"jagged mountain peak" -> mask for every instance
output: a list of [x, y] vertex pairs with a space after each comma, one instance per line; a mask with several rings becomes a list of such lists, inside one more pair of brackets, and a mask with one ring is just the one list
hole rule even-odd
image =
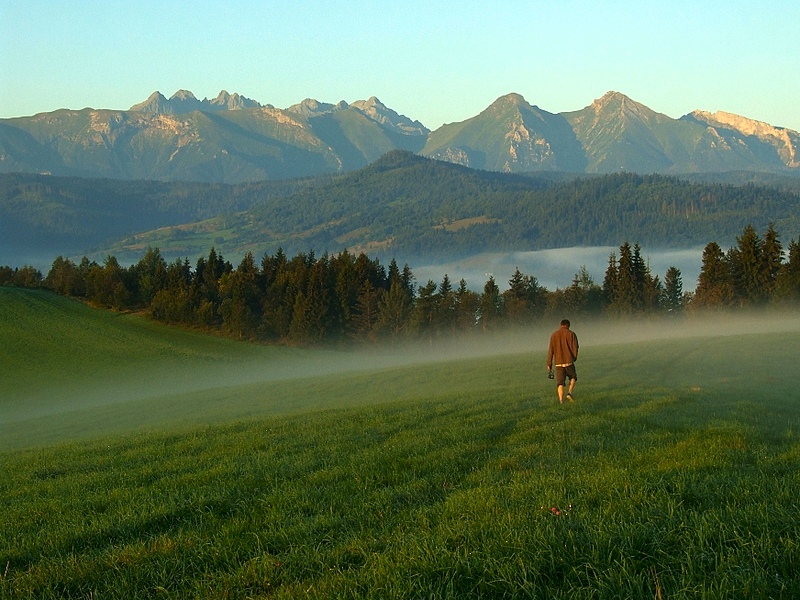
[[261, 104], [236, 93], [230, 94], [223, 89], [213, 101], [205, 98], [201, 101], [190, 91], [181, 88], [168, 99], [158, 91], [152, 93], [146, 101], [133, 106], [128, 110], [156, 114], [185, 114], [197, 110], [215, 111], [220, 110], [235, 110], [260, 107]]
[[195, 96], [191, 91], [180, 89], [173, 94], [170, 98], [170, 100], [179, 100], [183, 101], [190, 100], [198, 100]]
[[212, 107], [224, 110], [240, 110], [246, 108], [256, 108], [261, 107], [260, 103], [245, 97], [237, 93], [229, 94], [226, 90], [222, 90], [214, 100], [208, 101], [208, 104]]
[[367, 100], [354, 101], [350, 106], [360, 111], [369, 118], [378, 123], [385, 126], [389, 126], [405, 135], [416, 136], [427, 136], [429, 130], [421, 123], [398, 113], [385, 105], [376, 97], [374, 95]]
[[616, 113], [626, 117], [634, 117], [647, 120], [658, 114], [644, 105], [617, 91], [609, 91], [600, 98], [593, 101], [590, 107], [598, 114], [607, 114]]
[[478, 115], [460, 123], [455, 123], [442, 127], [431, 135], [422, 153], [430, 157], [475, 168], [511, 172], [524, 172], [548, 170], [582, 171], [585, 167], [585, 159], [579, 143], [565, 118], [560, 115], [550, 113], [528, 103], [521, 94], [511, 93], [500, 97]]
[[508, 104], [530, 106], [528, 103], [522, 95], [518, 93], [513, 92], [499, 97], [492, 105], [506, 105]]
[[367, 100], [358, 100], [349, 104], [343, 100], [336, 104], [321, 102], [315, 99], [307, 98], [302, 101], [287, 108], [287, 112], [302, 115], [306, 117], [314, 117], [351, 109], [359, 112], [369, 119], [387, 128], [403, 135], [424, 137], [430, 132], [418, 121], [413, 121], [407, 117], [398, 113], [385, 105], [376, 97], [372, 96]]
[[531, 104], [519, 93], [510, 93], [500, 97], [491, 104], [481, 115], [487, 116], [494, 115], [505, 114], [517, 120], [525, 120], [532, 116], [539, 120], [548, 120], [556, 115], [540, 108], [539, 106]]
[[334, 104], [322, 102], [312, 98], [307, 98], [299, 103], [289, 106], [286, 111], [305, 116], [310, 116], [324, 114], [348, 108], [349, 105], [344, 101]]
[[158, 91], [154, 91], [145, 101], [134, 105], [128, 110], [133, 111], [138, 111], [152, 113], [162, 113], [166, 111], [169, 102], [165, 96]]
[[774, 126], [765, 122], [752, 119], [728, 112], [722, 111], [711, 112], [699, 110], [696, 110], [687, 115], [697, 121], [714, 126], [725, 127], [737, 130], [748, 135], [754, 135], [758, 136], [769, 135], [778, 136], [779, 132], [786, 131], [792, 132], [792, 130]]
[[361, 100], [355, 102], [352, 104], [364, 109], [373, 107], [378, 108], [387, 108], [376, 96], [372, 96], [367, 100]]
[[629, 105], [635, 105], [642, 106], [625, 94], [614, 90], [610, 90], [597, 99], [593, 101], [592, 105], [600, 107], [613, 107]]
[[515, 93], [509, 93], [498, 98], [491, 104], [483, 112], [488, 114], [493, 113], [504, 112], [510, 110], [528, 109], [528, 110], [536, 108], [529, 104], [521, 94]]
[[739, 138], [740, 143], [746, 144], [747, 139], [755, 139], [776, 149], [778, 158], [788, 167], [793, 168], [800, 167], [800, 133], [787, 128], [777, 127], [764, 122], [723, 111], [711, 112], [696, 110], [681, 119], [696, 122], [716, 132], [719, 137], [732, 136]]
[[231, 96], [227, 91], [223, 89], [219, 93], [215, 99], [209, 101], [211, 104], [220, 105], [228, 104], [227, 103]]

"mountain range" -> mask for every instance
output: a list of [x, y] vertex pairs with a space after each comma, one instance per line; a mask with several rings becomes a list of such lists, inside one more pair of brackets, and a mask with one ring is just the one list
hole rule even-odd
[[363, 168], [391, 150], [403, 150], [476, 169], [514, 173], [558, 172], [599, 174], [621, 172], [676, 174], [744, 171], [800, 176], [800, 133], [725, 112], [710, 113], [698, 110], [677, 119], [656, 112], [618, 92], [609, 92], [579, 111], [551, 113], [527, 102], [519, 93], [502, 96], [475, 117], [431, 131], [418, 121], [397, 113], [374, 97], [362, 101], [330, 103], [309, 99], [283, 109], [223, 91], [216, 98], [199, 100], [190, 92], [181, 89], [168, 99], [158, 92], [127, 110], [64, 109], [25, 117], [0, 119], [0, 171], [133, 180], [182, 181], [229, 183], [286, 179], [348, 172]]

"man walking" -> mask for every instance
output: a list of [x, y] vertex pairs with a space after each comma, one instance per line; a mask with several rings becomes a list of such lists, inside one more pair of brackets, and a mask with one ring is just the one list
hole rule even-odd
[[569, 402], [574, 402], [572, 394], [577, 378], [574, 362], [577, 360], [579, 344], [576, 334], [570, 330], [570, 321], [565, 319], [560, 322], [560, 328], [551, 334], [547, 358], [547, 367], [548, 373], [552, 373], [552, 368], [554, 364], [559, 402], [563, 404], [566, 379], [569, 378], [569, 384], [566, 397]]

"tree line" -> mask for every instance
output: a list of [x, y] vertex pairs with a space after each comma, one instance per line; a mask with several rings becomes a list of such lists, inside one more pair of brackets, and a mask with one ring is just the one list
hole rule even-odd
[[750, 224], [737, 239], [737, 245], [724, 252], [715, 241], [705, 247], [696, 292], [685, 293], [680, 270], [671, 266], [661, 278], [651, 272], [638, 244], [625, 243], [612, 253], [601, 285], [595, 282], [584, 266], [577, 271], [570, 286], [551, 291], [540, 285], [535, 277], [515, 270], [503, 292], [491, 275], [479, 293], [470, 289], [464, 279], [454, 284], [446, 274], [441, 281], [418, 284], [408, 264], [401, 269], [394, 259], [385, 268], [378, 259], [345, 251], [335, 255], [300, 253], [290, 258], [281, 250], [258, 261], [249, 252], [236, 267], [213, 248], [192, 266], [187, 258], [168, 263], [157, 248], [149, 248], [138, 262], [125, 268], [111, 255], [100, 264], [85, 257], [77, 263], [62, 256], [56, 258], [46, 276], [32, 267], [0, 267], [0, 285], [43, 288], [99, 306], [120, 310], [144, 310], [156, 321], [206, 328], [243, 339], [303, 345], [422, 338], [496, 330], [503, 327], [569, 316], [678, 314], [686, 310], [755, 306], [770, 304], [800, 305], [800, 241], [791, 241], [786, 253], [772, 224], [761, 237]]

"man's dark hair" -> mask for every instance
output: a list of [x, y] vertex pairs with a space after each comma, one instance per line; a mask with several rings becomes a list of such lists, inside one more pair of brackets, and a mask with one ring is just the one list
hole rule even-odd
[[569, 328], [570, 326], [570, 321], [567, 319], [563, 319], [560, 324], [562, 327], [566, 327]]

